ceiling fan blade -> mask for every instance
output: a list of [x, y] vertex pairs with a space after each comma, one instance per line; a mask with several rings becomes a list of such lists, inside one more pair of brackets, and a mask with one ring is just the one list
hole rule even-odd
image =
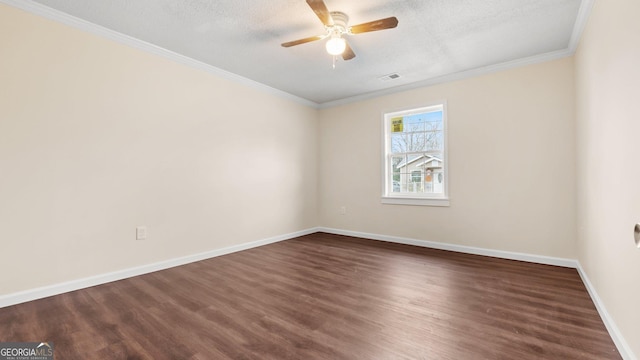
[[342, 57], [345, 61], [353, 59], [356, 56], [352, 49], [349, 45], [347, 41], [346, 43], [346, 47], [343, 53], [342, 52]]
[[326, 37], [326, 35], [318, 35], [320, 36], [315, 36], [301, 39], [293, 41], [287, 42], [281, 44], [282, 47], [289, 47], [306, 43], [314, 41], [320, 40]]
[[361, 24], [355, 25], [351, 27], [351, 33], [356, 34], [375, 31], [387, 29], [394, 28], [398, 25], [398, 19], [395, 17], [388, 17], [390, 18], [385, 18]]
[[323, 0], [306, 0], [307, 3], [325, 26], [329, 26], [333, 25], [333, 20], [328, 9], [327, 8]]

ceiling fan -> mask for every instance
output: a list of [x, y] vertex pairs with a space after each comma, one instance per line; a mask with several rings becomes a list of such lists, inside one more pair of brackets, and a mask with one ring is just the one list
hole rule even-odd
[[315, 13], [324, 25], [326, 30], [325, 34], [310, 37], [288, 42], [282, 43], [282, 47], [289, 47], [327, 38], [330, 37], [326, 44], [326, 49], [328, 53], [334, 56], [334, 68], [335, 66], [335, 57], [341, 55], [344, 60], [349, 60], [354, 58], [355, 54], [343, 36], [358, 34], [375, 31], [393, 28], [397, 27], [398, 21], [396, 17], [390, 17], [373, 21], [352, 26], [348, 26], [348, 16], [342, 12], [329, 12], [323, 0], [306, 0], [307, 3]]

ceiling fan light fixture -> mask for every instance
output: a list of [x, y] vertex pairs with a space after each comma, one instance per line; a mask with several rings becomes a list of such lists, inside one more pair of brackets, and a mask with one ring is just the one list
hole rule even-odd
[[318, 40], [329, 38], [325, 45], [327, 52], [333, 56], [334, 68], [337, 56], [341, 56], [345, 61], [353, 59], [356, 56], [352, 49], [343, 37], [344, 36], [395, 28], [398, 24], [397, 17], [390, 17], [376, 20], [352, 26], [348, 26], [349, 16], [343, 12], [337, 11], [330, 12], [327, 8], [323, 0], [305, 0], [325, 27], [326, 33], [321, 35], [313, 36], [293, 41], [282, 43], [281, 46], [286, 48], [307, 43]]
[[345, 51], [346, 47], [346, 43], [345, 39], [340, 36], [336, 36], [334, 35], [327, 41], [326, 45], [326, 49], [328, 53], [335, 56], [340, 55]]

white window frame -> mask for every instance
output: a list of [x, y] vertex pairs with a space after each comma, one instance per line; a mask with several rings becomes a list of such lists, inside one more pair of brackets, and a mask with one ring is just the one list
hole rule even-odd
[[[449, 179], [448, 170], [449, 166], [448, 157], [448, 133], [447, 118], [448, 114], [446, 101], [441, 101], [430, 104], [392, 111], [387, 111], [382, 114], [383, 131], [382, 178], [382, 194], [381, 203], [386, 204], [409, 205], [434, 206], [449, 206]], [[428, 112], [436, 109], [441, 109], [443, 114], [443, 137], [444, 141], [443, 150], [443, 193], [439, 194], [422, 193], [418, 194], [412, 193], [393, 193], [393, 174], [389, 174], [391, 167], [389, 165], [391, 149], [391, 119], [395, 117], [413, 115]]]

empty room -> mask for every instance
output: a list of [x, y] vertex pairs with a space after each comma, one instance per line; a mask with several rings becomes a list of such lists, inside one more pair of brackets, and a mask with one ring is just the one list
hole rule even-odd
[[637, 101], [640, 85], [640, 3], [636, 0], [363, 1], [347, 0], [158, 0], [152, 1], [0, 0], [0, 359], [637, 359], [640, 355], [640, 108]]

